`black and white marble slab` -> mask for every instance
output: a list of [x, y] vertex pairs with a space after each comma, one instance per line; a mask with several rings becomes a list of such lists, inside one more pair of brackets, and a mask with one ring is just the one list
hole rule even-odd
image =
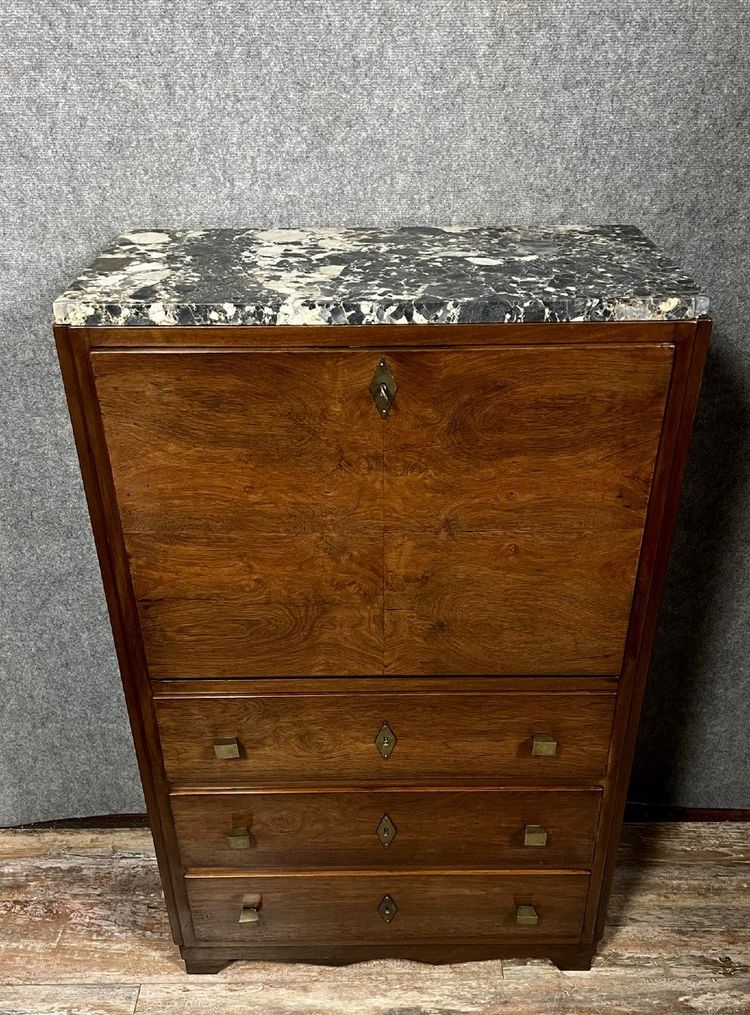
[[406, 227], [394, 229], [267, 229], [145, 230], [123, 233], [54, 303], [55, 322], [85, 326], [426, 324], [567, 321], [679, 320], [696, 318], [708, 312], [708, 300], [702, 290], [633, 225], [544, 227]]

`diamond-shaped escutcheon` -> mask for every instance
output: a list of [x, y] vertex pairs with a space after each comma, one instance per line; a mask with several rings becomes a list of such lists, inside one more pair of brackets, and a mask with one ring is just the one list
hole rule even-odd
[[394, 377], [385, 361], [381, 359], [376, 369], [370, 385], [370, 392], [376, 407], [381, 417], [385, 419], [395, 398], [398, 388]]
[[393, 751], [397, 741], [395, 734], [386, 721], [384, 721], [374, 740], [377, 749], [384, 759], [388, 759]]
[[377, 827], [376, 832], [383, 846], [388, 848], [394, 840], [397, 832], [396, 827], [386, 812], [381, 819]]
[[383, 898], [378, 906], [378, 912], [382, 919], [387, 923], [391, 922], [394, 918], [397, 911], [397, 907], [395, 901], [387, 893]]

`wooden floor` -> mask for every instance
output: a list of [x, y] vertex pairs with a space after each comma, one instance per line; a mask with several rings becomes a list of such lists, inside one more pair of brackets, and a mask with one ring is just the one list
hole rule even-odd
[[245, 1015], [252, 1012], [267, 1015], [475, 1015], [611, 1015], [750, 1014], [750, 824], [705, 824], [628, 825], [625, 833], [608, 928], [591, 973], [561, 973], [544, 962], [507, 961], [433, 967], [393, 959], [340, 968], [245, 963], [232, 965], [216, 976], [187, 977], [170, 938], [149, 833], [144, 830], [0, 830], [0, 1015]]

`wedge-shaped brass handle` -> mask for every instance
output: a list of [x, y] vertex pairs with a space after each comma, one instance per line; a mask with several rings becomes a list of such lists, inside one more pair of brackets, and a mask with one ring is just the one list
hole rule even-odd
[[543, 827], [539, 825], [526, 825], [524, 831], [524, 846], [531, 847], [545, 847], [547, 844], [547, 834]]
[[534, 906], [530, 905], [518, 905], [516, 911], [516, 924], [524, 926], [534, 926], [538, 924], [539, 920], [538, 914]]
[[220, 738], [213, 741], [214, 753], [216, 758], [222, 760], [235, 759], [240, 757], [240, 747], [238, 739], [235, 736], [230, 738]]
[[259, 906], [243, 905], [238, 922], [241, 924], [251, 924], [256, 925], [260, 923], [260, 917]]
[[534, 734], [532, 741], [532, 755], [549, 757], [557, 754], [558, 743], [555, 739], [547, 734]]
[[226, 838], [229, 849], [251, 849], [251, 838], [249, 828], [245, 827], [233, 827]]

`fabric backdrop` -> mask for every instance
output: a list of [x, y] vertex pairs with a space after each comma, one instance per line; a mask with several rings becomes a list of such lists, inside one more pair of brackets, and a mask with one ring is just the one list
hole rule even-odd
[[750, 807], [749, 703], [748, 372], [750, 13], [746, 0], [627, 0], [612, 4], [550, 0], [361, 0], [318, 2], [295, 0], [140, 0], [6, 0], [0, 30], [0, 313], [2, 486], [0, 492], [0, 824], [143, 809], [143, 804], [50, 327], [50, 303], [101, 247], [125, 229], [153, 227], [633, 222], [701, 281], [712, 298], [715, 328], [643, 724], [631, 799], [703, 807]]

